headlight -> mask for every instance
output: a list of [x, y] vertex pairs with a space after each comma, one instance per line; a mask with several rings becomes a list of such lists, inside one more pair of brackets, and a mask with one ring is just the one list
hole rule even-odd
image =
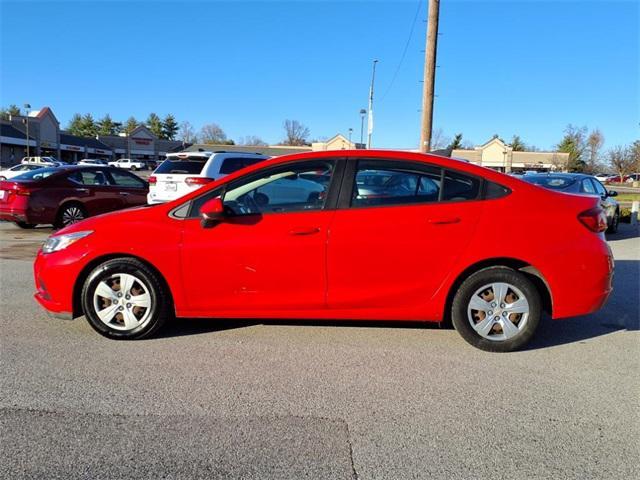
[[42, 253], [50, 253], [58, 251], [66, 248], [78, 240], [83, 238], [93, 233], [93, 231], [81, 231], [73, 233], [65, 234], [56, 236], [52, 236], [47, 239], [42, 248]]

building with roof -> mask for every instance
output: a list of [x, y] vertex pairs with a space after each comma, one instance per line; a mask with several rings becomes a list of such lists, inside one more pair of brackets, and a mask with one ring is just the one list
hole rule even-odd
[[472, 163], [508, 173], [521, 173], [525, 171], [539, 171], [543, 172], [554, 171], [566, 171], [569, 158], [569, 153], [542, 151], [514, 151], [511, 147], [499, 138], [493, 138], [484, 144], [473, 148], [472, 150], [456, 149], [451, 152], [451, 157], [467, 160]]
[[9, 120], [0, 120], [0, 164], [4, 166], [19, 163], [23, 157], [27, 156], [27, 122], [29, 131], [29, 156], [51, 156], [67, 162], [76, 162], [83, 158], [98, 158], [108, 160], [128, 157], [141, 160], [162, 160], [167, 152], [183, 148], [183, 142], [159, 139], [145, 126], [140, 126], [128, 135], [87, 137], [76, 136], [60, 129], [60, 124], [52, 110], [47, 106], [40, 110], [32, 111], [27, 115], [12, 116]]

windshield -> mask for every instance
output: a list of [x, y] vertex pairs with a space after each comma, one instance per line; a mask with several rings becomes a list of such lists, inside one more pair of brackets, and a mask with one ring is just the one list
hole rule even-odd
[[39, 168], [34, 170], [33, 170], [13, 177], [12, 181], [31, 180], [41, 180], [55, 173], [61, 172], [59, 168]]
[[154, 173], [161, 174], [200, 174], [208, 158], [200, 156], [190, 156], [183, 159], [181, 158], [168, 158], [156, 169]]
[[558, 190], [562, 190], [567, 188], [574, 184], [577, 181], [575, 179], [570, 177], [547, 175], [543, 176], [533, 175], [525, 175], [520, 178], [530, 183], [542, 186], [546, 188]]

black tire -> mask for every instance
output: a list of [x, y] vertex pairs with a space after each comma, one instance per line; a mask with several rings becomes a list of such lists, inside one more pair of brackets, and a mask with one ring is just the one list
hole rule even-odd
[[32, 224], [20, 221], [16, 221], [15, 224], [19, 227], [23, 229], [32, 229], [36, 227], [38, 225], [36, 224]]
[[[523, 274], [507, 267], [491, 267], [479, 271], [469, 276], [460, 286], [453, 299], [451, 315], [453, 325], [464, 340], [475, 347], [485, 351], [494, 352], [509, 352], [517, 350], [526, 345], [532, 338], [539, 324], [542, 311], [540, 295], [534, 284]], [[504, 340], [493, 340], [482, 337], [472, 326], [468, 314], [467, 309], [473, 295], [484, 286], [496, 282], [508, 283], [519, 289], [526, 298], [529, 306], [529, 313], [526, 322], [515, 336]]]
[[[122, 340], [135, 340], [149, 337], [158, 332], [170, 316], [172, 302], [165, 286], [159, 275], [142, 262], [131, 258], [117, 258], [105, 262], [94, 269], [85, 282], [81, 294], [81, 301], [84, 314], [91, 326], [99, 333], [108, 338]], [[151, 299], [150, 304], [150, 311], [146, 320], [137, 327], [130, 330], [121, 330], [108, 325], [100, 319], [94, 305], [94, 296], [96, 289], [101, 282], [107, 280], [120, 273], [132, 275], [142, 281], [148, 288]], [[147, 315], [145, 311], [143, 318]]]
[[620, 216], [619, 210], [616, 210], [611, 225], [607, 228], [607, 233], [617, 233], [619, 224]]
[[136, 171], [137, 169], [138, 168], [134, 165], [132, 165], [131, 168], [132, 171]]
[[[88, 217], [86, 210], [80, 203], [75, 202], [71, 202], [65, 204], [61, 206], [56, 216], [56, 219], [54, 225], [57, 228], [62, 228], [77, 222], [84, 219]], [[65, 220], [67, 214], [72, 212], [78, 212], [81, 217], [74, 221], [69, 222]], [[72, 216], [77, 217], [76, 214]]]

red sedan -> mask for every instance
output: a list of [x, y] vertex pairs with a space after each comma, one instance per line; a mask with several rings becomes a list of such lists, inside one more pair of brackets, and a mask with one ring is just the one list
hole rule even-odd
[[84, 315], [95, 330], [108, 337], [119, 339], [143, 338], [156, 333], [168, 317], [262, 318], [404, 320], [439, 322], [450, 320], [466, 341], [488, 351], [509, 351], [522, 347], [532, 338], [544, 310], [556, 318], [587, 314], [602, 307], [610, 293], [613, 269], [612, 254], [603, 236], [607, 221], [595, 198], [554, 192], [475, 165], [431, 155], [373, 150], [308, 153], [279, 157], [239, 171], [169, 203], [115, 213], [77, 223], [50, 236], [35, 262], [36, 300], [51, 313], [68, 319]]
[[133, 174], [109, 167], [70, 167], [42, 168], [24, 173], [9, 180], [0, 181], [0, 220], [12, 221], [22, 228], [32, 228], [39, 224], [52, 224], [59, 228], [73, 224], [90, 216], [145, 204], [148, 191], [148, 184]]

